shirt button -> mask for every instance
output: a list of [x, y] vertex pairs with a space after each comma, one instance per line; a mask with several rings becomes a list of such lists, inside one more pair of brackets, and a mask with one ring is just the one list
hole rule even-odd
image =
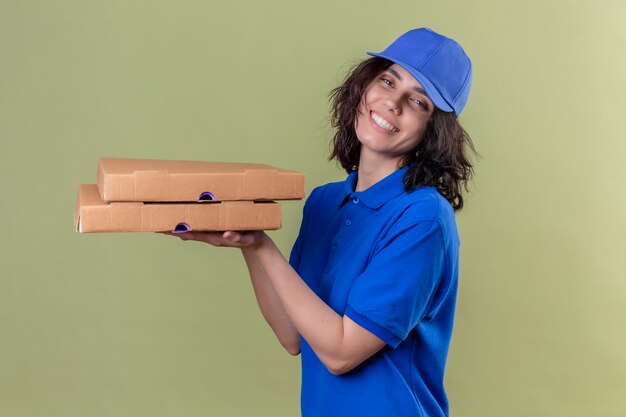
[[359, 199], [358, 197], [354, 197], [356, 198], [352, 198], [354, 199], [352, 200], [354, 204], [358, 204], [360, 200]]
[[351, 221], [349, 218], [348, 220], [346, 220], [345, 224], [347, 225], [345, 226], [349, 226], [351, 225]]

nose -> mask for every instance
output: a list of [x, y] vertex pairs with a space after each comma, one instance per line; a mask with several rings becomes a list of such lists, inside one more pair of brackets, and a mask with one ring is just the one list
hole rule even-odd
[[395, 114], [400, 114], [402, 110], [400, 93], [390, 92], [387, 96], [385, 100], [385, 104], [389, 110], [390, 111]]

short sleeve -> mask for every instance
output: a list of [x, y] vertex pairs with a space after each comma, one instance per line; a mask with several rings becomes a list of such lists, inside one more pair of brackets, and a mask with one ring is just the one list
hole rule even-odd
[[289, 262], [292, 267], [297, 271], [300, 263], [302, 244], [302, 239], [301, 235], [302, 231], [302, 227], [301, 226], [300, 231], [293, 245], [290, 253]]
[[300, 263], [302, 250], [302, 243], [304, 239], [305, 222], [307, 221], [307, 217], [308, 207], [310, 205], [316, 190], [314, 189], [310, 196], [307, 198], [303, 207], [301, 224], [300, 226], [298, 235], [291, 250], [289, 260], [290, 265], [297, 271]]
[[358, 324], [376, 335], [394, 348], [400, 343], [426, 314], [434, 294], [443, 277], [445, 253], [445, 246], [440, 224], [436, 221], [423, 221], [418, 223], [396, 228], [375, 247], [375, 252], [363, 273], [356, 280], [351, 289], [345, 314]]

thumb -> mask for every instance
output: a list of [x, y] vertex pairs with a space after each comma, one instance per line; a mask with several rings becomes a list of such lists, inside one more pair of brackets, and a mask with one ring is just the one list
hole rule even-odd
[[241, 236], [239, 233], [232, 231], [225, 231], [222, 236], [225, 239], [230, 241], [237, 242], [240, 240]]

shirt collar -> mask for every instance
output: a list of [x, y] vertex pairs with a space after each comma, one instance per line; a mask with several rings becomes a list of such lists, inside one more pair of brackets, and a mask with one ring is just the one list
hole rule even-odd
[[358, 170], [350, 172], [344, 183], [343, 193], [341, 193], [338, 203], [339, 207], [347, 202], [347, 197], [357, 198], [367, 206], [373, 209], [377, 209], [390, 200], [401, 194], [404, 190], [404, 175], [408, 169], [408, 165], [395, 171], [375, 184], [363, 191], [357, 192], [355, 190], [358, 178]]

